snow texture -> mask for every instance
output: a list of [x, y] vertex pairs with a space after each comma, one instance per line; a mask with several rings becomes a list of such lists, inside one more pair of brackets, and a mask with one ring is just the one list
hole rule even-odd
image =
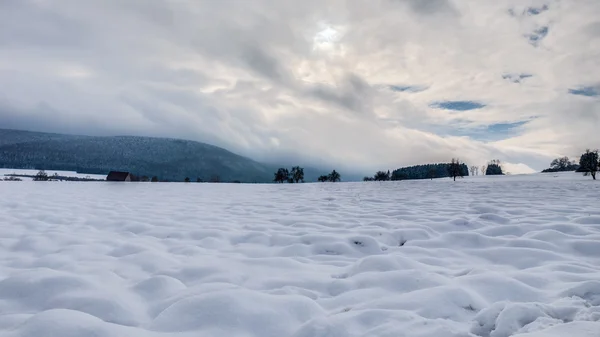
[[[88, 177], [94, 179], [100, 179], [104, 180], [106, 177], [106, 175], [93, 174], [79, 173], [71, 171], [66, 171], [46, 170], [45, 172], [50, 176], [54, 175], [55, 173], [61, 176], [70, 177], [84, 178]], [[21, 175], [30, 175], [35, 176], [40, 170], [28, 169], [14, 169], [0, 168], [0, 179], [5, 177], [4, 176], [16, 174]], [[21, 177], [21, 179], [26, 180], [32, 180], [32, 178]]]
[[577, 173], [515, 176], [392, 182], [263, 185], [172, 183], [0, 182], [0, 337], [81, 336], [110, 337], [173, 337], [177, 336], [304, 337], [441, 337], [599, 337], [600, 329], [600, 184]]

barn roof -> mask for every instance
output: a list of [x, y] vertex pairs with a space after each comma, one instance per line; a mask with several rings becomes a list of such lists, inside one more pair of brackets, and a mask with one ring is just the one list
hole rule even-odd
[[129, 175], [129, 172], [117, 171], [110, 171], [106, 179], [108, 181], [125, 181]]

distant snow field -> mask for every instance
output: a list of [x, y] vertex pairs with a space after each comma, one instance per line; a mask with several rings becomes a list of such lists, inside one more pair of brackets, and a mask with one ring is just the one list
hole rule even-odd
[[[83, 178], [89, 177], [93, 179], [105, 179], [106, 175], [91, 174], [79, 173], [71, 171], [63, 171], [47, 170], [45, 171], [50, 177], [56, 173], [60, 176], [72, 177]], [[17, 174], [20, 175], [36, 175], [40, 170], [28, 169], [18, 169], [0, 168], [0, 179], [4, 178], [7, 175]]]
[[494, 177], [391, 182], [262, 185], [174, 183], [0, 182], [0, 337], [81, 336], [110, 337], [219, 337], [443, 337], [600, 337], [600, 184], [577, 173]]

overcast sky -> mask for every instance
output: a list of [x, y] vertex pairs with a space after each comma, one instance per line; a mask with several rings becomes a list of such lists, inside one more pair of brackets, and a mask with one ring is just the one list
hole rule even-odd
[[367, 1], [305, 0], [0, 0], [0, 127], [94, 135], [138, 135], [175, 137], [211, 143], [257, 160], [371, 170], [450, 160], [454, 156], [479, 167], [491, 159], [500, 159], [511, 174], [545, 169], [554, 157], [565, 155], [576, 157], [587, 148], [600, 148], [600, 0], [371, 0]]

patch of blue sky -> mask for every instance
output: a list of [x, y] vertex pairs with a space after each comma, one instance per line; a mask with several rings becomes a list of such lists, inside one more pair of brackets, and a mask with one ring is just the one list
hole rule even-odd
[[443, 128], [436, 131], [451, 136], [469, 137], [470, 138], [479, 141], [497, 141], [513, 137], [519, 134], [519, 127], [524, 125], [529, 121], [518, 121], [520, 122], [502, 123], [497, 123], [479, 126], [473, 126], [469, 124], [461, 123], [454, 123]]
[[590, 97], [596, 97], [600, 96], [600, 90], [599, 88], [591, 87], [579, 87], [581, 88], [573, 89], [569, 89], [569, 93], [575, 95]]
[[530, 7], [525, 10], [526, 14], [531, 15], [538, 15], [545, 11], [549, 10], [549, 6], [545, 4], [546, 5], [544, 5], [540, 7]]
[[466, 111], [485, 108], [487, 105], [474, 101], [441, 101], [439, 102], [435, 102], [429, 105], [431, 106], [429, 107], [448, 110], [459, 111]]
[[400, 85], [389, 85], [388, 88], [393, 91], [400, 92], [418, 92], [423, 91], [427, 89], [428, 88], [420, 86]]
[[501, 123], [491, 124], [486, 127], [486, 131], [488, 132], [495, 133], [506, 133], [510, 132], [514, 129], [526, 124], [529, 121], [518, 121], [520, 122], [506, 123]]
[[532, 33], [527, 35], [526, 36], [531, 44], [537, 46], [540, 41], [548, 35], [549, 29], [546, 25], [542, 27], [537, 29]]

